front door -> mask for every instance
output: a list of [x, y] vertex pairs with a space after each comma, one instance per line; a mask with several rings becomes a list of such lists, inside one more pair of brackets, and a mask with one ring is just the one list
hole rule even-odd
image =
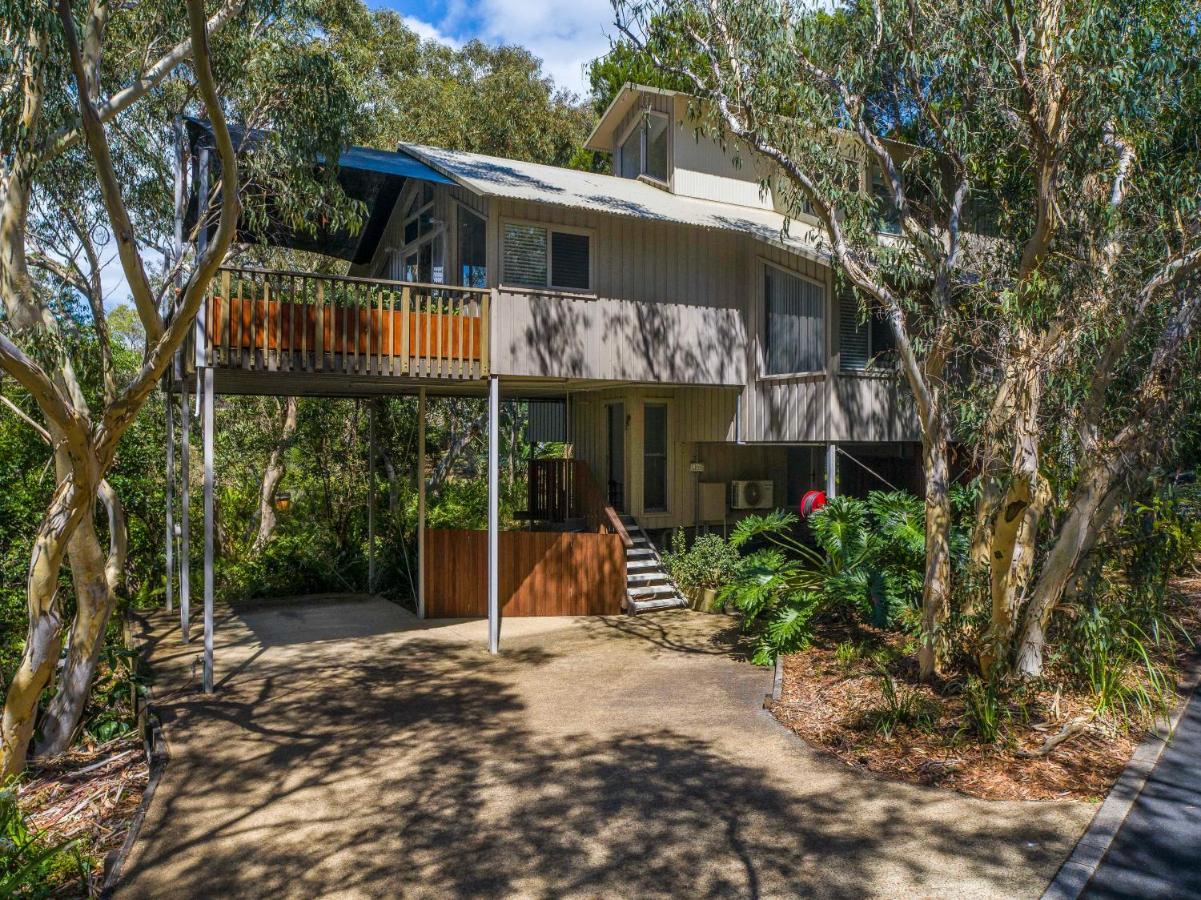
[[609, 504], [618, 510], [624, 510], [625, 434], [625, 420], [624, 403], [616, 403], [607, 405], [607, 496]]

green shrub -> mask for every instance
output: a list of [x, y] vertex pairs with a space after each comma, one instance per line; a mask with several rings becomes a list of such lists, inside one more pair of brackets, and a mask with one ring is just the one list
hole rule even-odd
[[718, 589], [732, 579], [737, 572], [740, 559], [739, 552], [718, 534], [698, 535], [689, 548], [683, 529], [677, 529], [672, 536], [670, 550], [664, 554], [663, 560], [673, 580], [681, 590], [688, 592], [700, 589]]
[[898, 686], [893, 676], [881, 666], [878, 671], [883, 705], [869, 713], [868, 718], [876, 732], [887, 738], [892, 736], [896, 729], [903, 726], [923, 728], [928, 727], [936, 721], [937, 712], [932, 702], [923, 696], [915, 689]]
[[808, 546], [795, 535], [798, 519], [794, 514], [780, 510], [742, 520], [733, 531], [729, 544], [739, 549], [755, 541], [767, 542], [767, 547], [749, 553], [740, 563], [735, 577], [722, 591], [721, 598], [743, 611], [745, 626], [759, 630], [759, 641], [754, 652], [755, 661], [769, 665], [777, 655], [803, 648], [812, 638], [814, 617], [825, 608], [844, 608], [879, 627], [895, 626], [905, 621], [920, 602], [924, 567], [924, 506], [918, 498], [901, 492], [873, 492], [866, 501], [843, 497], [835, 498], [808, 520], [815, 547]]
[[983, 743], [994, 744], [1001, 738], [1005, 724], [1009, 718], [1009, 711], [1002, 698], [997, 684], [995, 680], [970, 677], [965, 684], [962, 694], [965, 710], [966, 727], [972, 731]]

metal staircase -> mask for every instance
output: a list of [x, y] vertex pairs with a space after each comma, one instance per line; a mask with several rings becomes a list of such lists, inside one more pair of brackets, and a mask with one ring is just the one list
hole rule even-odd
[[631, 615], [658, 610], [686, 608], [689, 604], [681, 595], [668, 574], [656, 548], [643, 529], [632, 516], [622, 515], [620, 519], [632, 542], [632, 546], [627, 550], [627, 587], [625, 609]]

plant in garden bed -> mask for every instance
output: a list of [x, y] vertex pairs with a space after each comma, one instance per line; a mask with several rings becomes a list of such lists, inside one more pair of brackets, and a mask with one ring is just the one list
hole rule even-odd
[[683, 529], [677, 529], [672, 536], [670, 550], [664, 554], [663, 560], [673, 581], [687, 595], [695, 599], [702, 592], [718, 590], [736, 575], [740, 561], [738, 550], [717, 534], [698, 535], [689, 548]]
[[87, 874], [72, 841], [55, 843], [46, 841], [45, 836], [31, 831], [18, 803], [14, 781], [10, 781], [0, 792], [0, 897], [42, 898], [52, 896], [62, 884], [78, 872], [83, 885], [87, 883]]
[[736, 576], [721, 592], [722, 599], [736, 605], [744, 614], [745, 626], [760, 631], [753, 661], [769, 665], [777, 655], [805, 647], [813, 637], [815, 615], [827, 610], [841, 610], [881, 628], [909, 624], [921, 596], [924, 559], [924, 516], [921, 500], [903, 492], [873, 492], [866, 501], [843, 497], [835, 498], [807, 521], [816, 546], [811, 547], [796, 536], [798, 520], [794, 514], [780, 510], [742, 520], [734, 530], [729, 543], [737, 549], [759, 540], [768, 545], [748, 554], [739, 565]]

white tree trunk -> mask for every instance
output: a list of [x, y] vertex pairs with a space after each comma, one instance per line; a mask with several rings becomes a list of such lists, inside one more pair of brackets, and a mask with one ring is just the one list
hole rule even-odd
[[1047, 626], [1067, 587], [1078, 572], [1079, 565], [1095, 544], [1101, 528], [1110, 517], [1123, 494], [1117, 482], [1117, 467], [1107, 459], [1089, 466], [1073, 493], [1072, 501], [1060, 527], [1057, 537], [1043, 564], [1026, 609], [1023, 630], [1017, 652], [1016, 666], [1019, 673], [1033, 678], [1041, 675]]
[[67, 657], [57, 689], [44, 715], [37, 750], [38, 756], [56, 756], [67, 749], [79, 726], [106, 636], [108, 623], [117, 602], [119, 589], [123, 581], [127, 546], [127, 533], [123, 508], [111, 487], [105, 481], [97, 492], [108, 514], [110, 549], [107, 557], [102, 553], [93, 518], [83, 518], [68, 542], [68, 553], [76, 597], [76, 613], [71, 625]]
[[921, 677], [928, 680], [938, 672], [942, 643], [941, 628], [949, 612], [951, 584], [951, 561], [950, 544], [951, 510], [949, 494], [949, 471], [946, 442], [937, 433], [923, 440], [923, 454], [925, 482], [925, 511], [926, 563], [922, 603], [922, 634], [918, 657]]

